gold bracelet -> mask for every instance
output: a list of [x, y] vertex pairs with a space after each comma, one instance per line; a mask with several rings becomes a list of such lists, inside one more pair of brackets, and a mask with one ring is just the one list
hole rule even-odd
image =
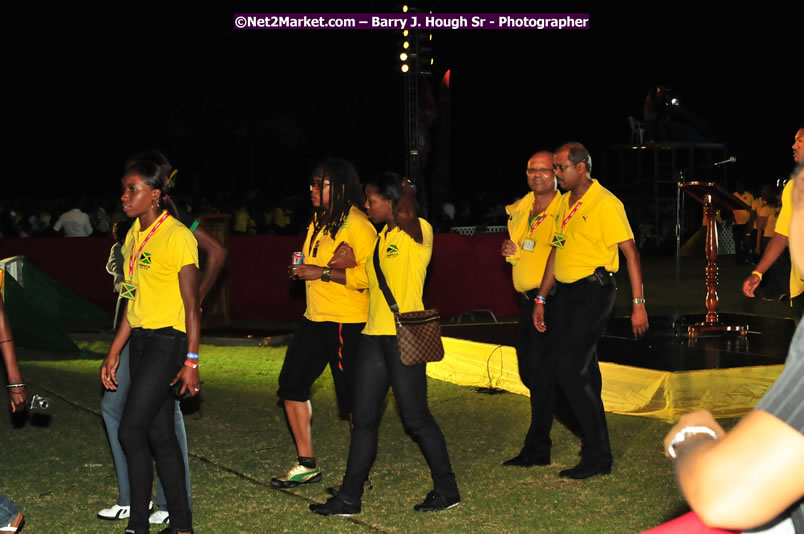
[[755, 270], [750, 274], [755, 275], [760, 279], [760, 282], [763, 278], [763, 274]]

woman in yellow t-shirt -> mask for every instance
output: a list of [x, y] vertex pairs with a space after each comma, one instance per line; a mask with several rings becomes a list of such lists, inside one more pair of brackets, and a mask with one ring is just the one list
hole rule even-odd
[[116, 373], [120, 352], [129, 339], [131, 384], [122, 416], [118, 434], [127, 458], [131, 498], [131, 511], [126, 532], [149, 532], [149, 503], [153, 478], [153, 462], [155, 458], [170, 512], [170, 529], [163, 532], [192, 533], [192, 520], [185, 481], [185, 468], [174, 425], [174, 401], [170, 387], [176, 383], [176, 396], [194, 396], [199, 390], [198, 357], [200, 328], [197, 242], [191, 233], [176, 217], [176, 208], [168, 194], [170, 187], [170, 167], [151, 160], [139, 160], [126, 167], [123, 178], [122, 207], [127, 216], [136, 218], [123, 247], [125, 281], [121, 288], [121, 296], [129, 299], [126, 314], [101, 369], [101, 379], [106, 390], [116, 390]]
[[422, 297], [424, 280], [432, 252], [433, 232], [430, 223], [417, 217], [414, 191], [406, 179], [404, 183], [398, 174], [387, 172], [366, 185], [366, 207], [369, 218], [375, 223], [385, 223], [373, 252], [366, 262], [369, 292], [369, 310], [358, 357], [354, 365], [354, 384], [353, 429], [346, 471], [340, 491], [325, 503], [310, 505], [311, 511], [324, 515], [352, 515], [360, 513], [364, 483], [376, 456], [378, 441], [378, 426], [384, 400], [390, 386], [393, 390], [405, 425], [418, 442], [430, 468], [434, 486], [423, 502], [413, 508], [418, 511], [444, 510], [459, 505], [460, 497], [443, 434], [429, 410], [427, 402], [427, 382], [425, 365], [404, 366], [401, 362], [393, 314], [380, 288], [374, 266], [374, 255], [378, 255], [379, 262], [388, 286], [402, 313], [424, 309]]

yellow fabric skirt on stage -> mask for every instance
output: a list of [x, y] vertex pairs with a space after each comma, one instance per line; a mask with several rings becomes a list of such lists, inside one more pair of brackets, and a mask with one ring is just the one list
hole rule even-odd
[[[600, 362], [603, 385], [602, 394], [605, 410], [612, 413], [643, 416], [673, 422], [685, 413], [699, 409], [709, 409], [715, 417], [740, 417], [750, 411], [778, 377], [784, 366], [776, 365], [671, 372]], [[515, 349], [509, 346], [495, 345], [444, 337], [445, 358], [440, 362], [427, 364], [427, 373], [429, 377], [461, 385], [480, 387], [495, 387], [526, 396], [530, 393], [520, 380]]]

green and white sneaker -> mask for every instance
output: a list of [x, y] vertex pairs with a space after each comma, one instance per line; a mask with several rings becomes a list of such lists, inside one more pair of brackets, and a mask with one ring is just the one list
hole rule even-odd
[[285, 475], [272, 478], [270, 482], [271, 486], [282, 489], [291, 488], [303, 484], [320, 482], [323, 478], [319, 467], [311, 468], [302, 465], [296, 462]]

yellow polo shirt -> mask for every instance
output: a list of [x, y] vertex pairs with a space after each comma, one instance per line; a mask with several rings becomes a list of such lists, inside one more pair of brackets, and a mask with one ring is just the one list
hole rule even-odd
[[[539, 287], [543, 276], [545, 265], [551, 249], [550, 239], [554, 232], [555, 217], [561, 198], [560, 194], [556, 191], [553, 199], [545, 211], [537, 216], [536, 220], [530, 221], [535, 195], [531, 192], [505, 208], [508, 215], [508, 226], [509, 238], [518, 246], [515, 254], [504, 259], [513, 265], [512, 274], [514, 288], [521, 293]], [[531, 251], [525, 250], [522, 245], [528, 240], [534, 241], [534, 246]]]
[[328, 233], [319, 232], [313, 236], [314, 224], [310, 223], [303, 247], [304, 263], [309, 265], [326, 266], [332, 258], [335, 250], [341, 242], [346, 242], [354, 250], [357, 267], [346, 269], [346, 286], [333, 281], [309, 280], [305, 282], [307, 307], [304, 316], [309, 320], [315, 322], [362, 323], [366, 321], [368, 310], [368, 283], [365, 269], [366, 261], [375, 241], [376, 230], [367, 217], [362, 211], [352, 206], [347, 218], [338, 230], [334, 238]]
[[[431, 258], [433, 242], [433, 231], [431, 226], [426, 220], [419, 218], [424, 241], [420, 244], [398, 227], [388, 232], [387, 226], [378, 234], [379, 248], [379, 261], [388, 286], [398, 305], [401, 313], [424, 310], [422, 297], [427, 268]], [[378, 282], [373, 263], [373, 246], [372, 252], [365, 264], [369, 282], [369, 308], [368, 321], [362, 333], [368, 335], [397, 335], [393, 315]]]
[[753, 226], [754, 230], [758, 229], [758, 218], [759, 210], [767, 203], [760, 197], [756, 197], [751, 205], [753, 212], [757, 213], [757, 218], [754, 219]]
[[[792, 213], [792, 192], [794, 180], [790, 179], [784, 187], [782, 194], [782, 206], [775, 227], [775, 232], [785, 236], [789, 238], [790, 225]], [[802, 278], [802, 274], [797, 271], [795, 264], [791, 260], [790, 289], [790, 299], [804, 293], [804, 281]]]
[[[185, 310], [179, 287], [178, 273], [184, 266], [193, 264], [198, 268], [198, 252], [196, 239], [186, 226], [170, 215], [160, 226], [148, 241], [135, 262], [133, 281], [137, 288], [135, 299], [128, 302], [127, 315], [130, 326], [151, 329], [170, 327], [186, 333]], [[150, 226], [141, 232], [139, 219], [136, 219], [128, 233], [122, 249], [124, 260], [124, 279], [129, 280], [129, 259], [132, 254], [136, 254], [148, 234], [162, 215]]]
[[[750, 217], [750, 212], [747, 210], [733, 210], [734, 222], [738, 225], [746, 224]], [[735, 192], [732, 194], [739, 199], [749, 206], [752, 206], [754, 199], [753, 195], [750, 192], [746, 191], [742, 194]]]
[[763, 237], [772, 237], [774, 233], [780, 209], [780, 208], [766, 204], [759, 208], [758, 217], [766, 217], [767, 220], [763, 229]]
[[[561, 232], [566, 238], [564, 246], [556, 249], [555, 258], [555, 279], [563, 283], [571, 283], [593, 274], [597, 267], [603, 267], [610, 272], [617, 272], [619, 267], [619, 255], [618, 244], [634, 237], [623, 206], [622, 202], [600, 184], [596, 179], [580, 200], [574, 206], [569, 206], [569, 192], [562, 195], [555, 222], [557, 232]], [[580, 206], [562, 230], [562, 222], [579, 203]]]

